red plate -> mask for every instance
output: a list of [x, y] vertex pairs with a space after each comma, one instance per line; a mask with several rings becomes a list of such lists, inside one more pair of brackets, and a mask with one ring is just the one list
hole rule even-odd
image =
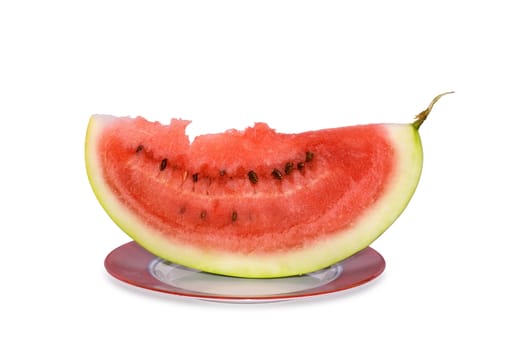
[[377, 251], [369, 247], [343, 261], [324, 269], [306, 275], [280, 278], [260, 279], [241, 278], [210, 274], [165, 261], [151, 254], [134, 242], [129, 242], [113, 250], [105, 259], [105, 267], [112, 276], [122, 281], [135, 286], [151, 290], [180, 296], [207, 300], [227, 302], [263, 302], [287, 300], [328, 294], [343, 291], [366, 283], [378, 277], [385, 270], [385, 260]]

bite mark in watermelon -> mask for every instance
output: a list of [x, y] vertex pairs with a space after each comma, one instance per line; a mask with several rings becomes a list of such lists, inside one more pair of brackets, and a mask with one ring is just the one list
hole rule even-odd
[[295, 134], [281, 134], [261, 122], [243, 131], [231, 130], [218, 134], [200, 135], [190, 142], [184, 130], [190, 121], [174, 119], [167, 125], [136, 118], [95, 115], [91, 117], [87, 130], [85, 155], [88, 177], [98, 200], [116, 224], [139, 244], [155, 255], [177, 263], [207, 272], [240, 277], [278, 277], [302, 274], [324, 268], [344, 259], [367, 247], [391, 225], [406, 207], [418, 184], [422, 167], [422, 149], [418, 129], [440, 96], [435, 98], [427, 110], [421, 113], [413, 124], [373, 124], [326, 129]]

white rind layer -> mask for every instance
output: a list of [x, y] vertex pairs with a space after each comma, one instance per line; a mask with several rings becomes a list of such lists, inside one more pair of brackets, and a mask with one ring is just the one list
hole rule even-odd
[[115, 117], [105, 116], [92, 116], [87, 131], [85, 150], [86, 166], [89, 180], [98, 200], [115, 223], [132, 238], [150, 252], [165, 259], [203, 271], [233, 276], [262, 278], [298, 275], [327, 267], [352, 255], [368, 246], [386, 230], [398, 217], [406, 207], [416, 188], [421, 175], [423, 156], [421, 142], [417, 129], [409, 124], [385, 124], [391, 143], [395, 148], [396, 159], [395, 168], [385, 192], [358, 220], [356, 225], [330, 235], [330, 237], [309, 247], [289, 252], [269, 254], [244, 254], [197, 248], [179, 243], [148, 226], [122, 204], [109, 188], [100, 172], [101, 167], [96, 148], [101, 131]]

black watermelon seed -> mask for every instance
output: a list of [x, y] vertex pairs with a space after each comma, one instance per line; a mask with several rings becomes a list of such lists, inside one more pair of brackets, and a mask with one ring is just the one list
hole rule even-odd
[[237, 212], [235, 211], [233, 211], [231, 216], [232, 222], [235, 222], [237, 220], [238, 216]]
[[192, 175], [193, 182], [197, 182], [198, 180], [198, 173], [196, 173]]
[[299, 170], [303, 170], [305, 165], [305, 163], [303, 162], [299, 162], [297, 165], [297, 169]]
[[293, 162], [287, 162], [285, 165], [285, 166], [284, 170], [286, 175], [289, 175], [292, 171], [294, 166]]
[[166, 168], [168, 160], [166, 159], [168, 158], [165, 158], [161, 161], [160, 166], [160, 171], [162, 171]]
[[307, 150], [306, 155], [305, 161], [308, 162], [312, 161], [314, 157], [314, 153], [309, 151], [308, 152]]
[[137, 153], [141, 152], [144, 148], [144, 146], [140, 144], [136, 149], [136, 153]]
[[281, 172], [279, 171], [281, 170], [279, 170], [275, 168], [276, 169], [273, 169], [272, 173], [271, 173], [274, 178], [280, 180], [281, 180], [283, 176]]
[[256, 184], [258, 181], [258, 175], [252, 170], [250, 170], [247, 175], [248, 175], [249, 180], [253, 183], [251, 184]]
[[221, 169], [219, 173], [221, 177], [222, 176], [225, 176], [226, 174], [226, 170], [222, 169]]
[[207, 211], [206, 210], [202, 210], [200, 214], [200, 218], [203, 220], [206, 219], [207, 213]]

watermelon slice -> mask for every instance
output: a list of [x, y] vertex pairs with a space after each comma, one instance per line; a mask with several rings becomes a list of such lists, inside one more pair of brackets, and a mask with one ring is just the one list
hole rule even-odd
[[100, 203], [117, 225], [146, 250], [164, 259], [207, 272], [232, 276], [261, 278], [299, 275], [327, 267], [356, 253], [368, 246], [392, 224], [405, 208], [417, 186], [422, 168], [422, 150], [418, 129], [442, 94], [436, 97], [427, 109], [418, 115], [413, 124], [377, 124], [343, 127], [293, 134], [281, 134], [261, 122], [243, 131], [231, 130], [218, 134], [200, 135], [190, 142], [184, 130], [190, 121], [173, 119], [168, 126], [138, 118], [95, 115], [91, 117], [86, 136], [86, 167], [90, 183]]

